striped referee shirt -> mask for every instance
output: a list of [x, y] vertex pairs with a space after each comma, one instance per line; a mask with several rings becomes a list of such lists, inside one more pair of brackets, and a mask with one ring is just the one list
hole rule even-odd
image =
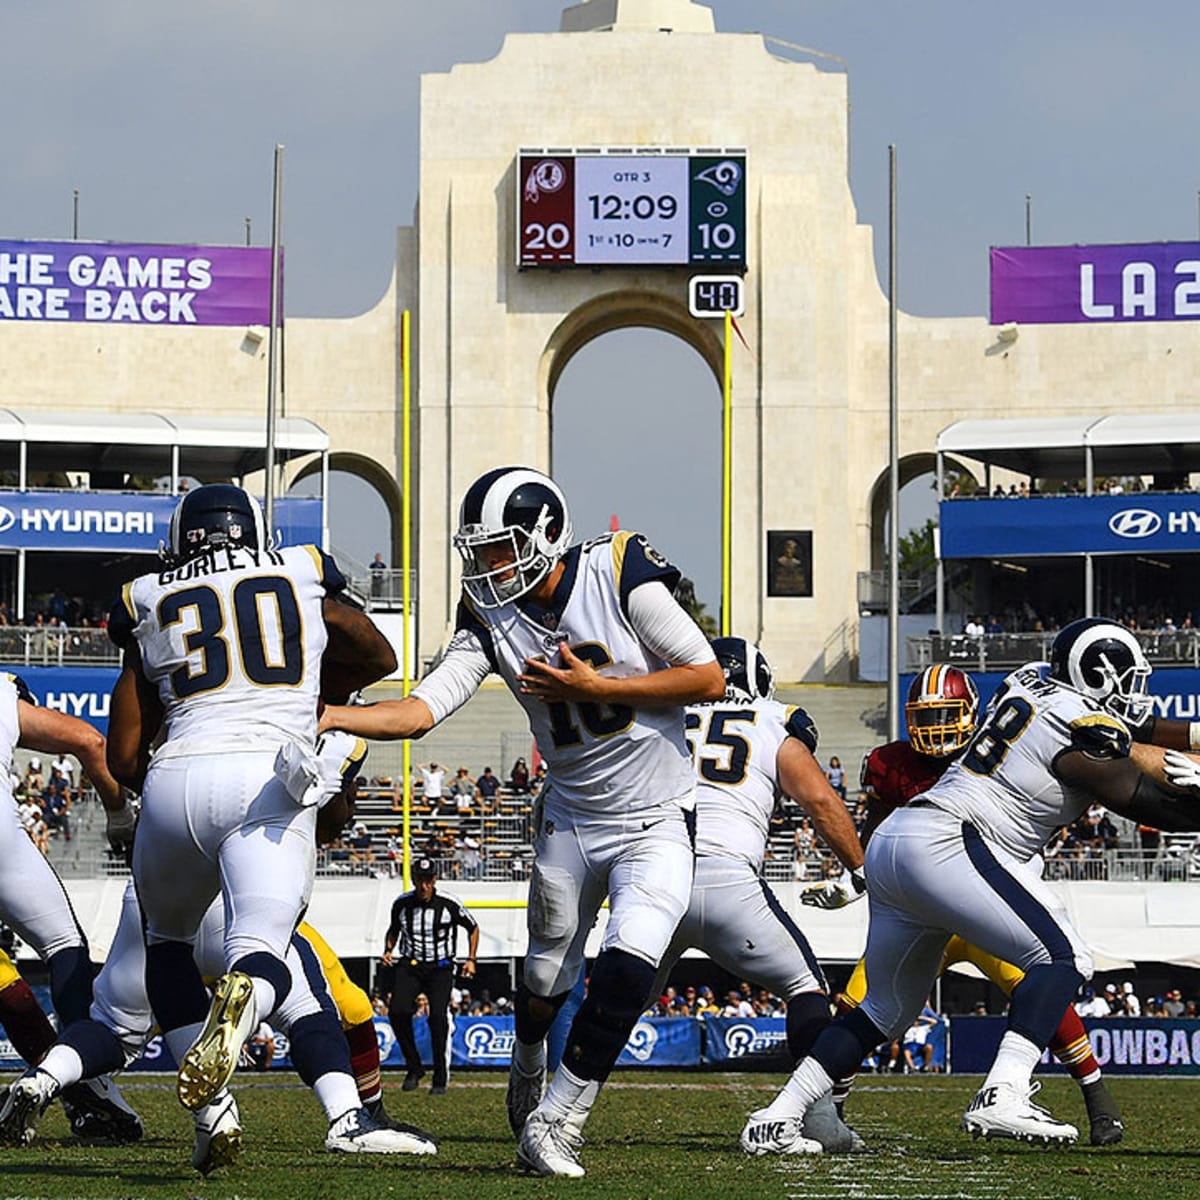
[[394, 946], [393, 953], [397, 960], [407, 960], [415, 965], [449, 965], [454, 960], [457, 928], [463, 928], [469, 935], [477, 926], [477, 922], [457, 899], [435, 892], [428, 903], [422, 903], [414, 890], [400, 895], [393, 903], [386, 941]]

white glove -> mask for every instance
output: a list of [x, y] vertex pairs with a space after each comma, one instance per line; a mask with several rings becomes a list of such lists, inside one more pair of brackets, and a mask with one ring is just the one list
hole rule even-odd
[[111, 848], [118, 854], [126, 853], [132, 845], [137, 821], [137, 813], [127, 799], [122, 808], [116, 811], [106, 810], [106, 823], [105, 834]]
[[1182, 752], [1171, 750], [1166, 750], [1163, 759], [1163, 768], [1167, 781], [1176, 788], [1200, 792], [1200, 762]]
[[863, 867], [852, 870], [845, 870], [840, 878], [828, 880], [823, 883], [808, 885], [801, 890], [801, 901], [803, 905], [827, 909], [837, 909], [842, 908], [856, 901], [866, 894], [866, 882]]

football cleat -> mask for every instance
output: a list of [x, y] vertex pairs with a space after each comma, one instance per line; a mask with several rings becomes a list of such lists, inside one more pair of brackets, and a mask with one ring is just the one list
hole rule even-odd
[[821, 1142], [804, 1135], [804, 1118], [795, 1116], [776, 1117], [768, 1115], [768, 1110], [762, 1109], [750, 1114], [740, 1137], [740, 1145], [744, 1153], [755, 1156], [767, 1154], [819, 1154], [824, 1151]]
[[1117, 1117], [1107, 1114], [1099, 1114], [1090, 1120], [1090, 1143], [1094, 1146], [1108, 1146], [1118, 1144], [1123, 1139], [1124, 1129], [1122, 1121]]
[[975, 1095], [962, 1119], [962, 1128], [973, 1136], [987, 1139], [1006, 1138], [1049, 1146], [1073, 1144], [1079, 1136], [1075, 1126], [1057, 1120], [1045, 1109], [1031, 1102], [1031, 1098], [1041, 1087], [1036, 1081], [1028, 1090], [1006, 1083], [984, 1086]]
[[865, 1144], [862, 1138], [842, 1120], [835, 1107], [830, 1093], [826, 1093], [823, 1097], [811, 1106], [805, 1114], [802, 1124], [802, 1132], [805, 1137], [818, 1142], [826, 1153], [842, 1154], [859, 1152], [865, 1150]]
[[222, 1090], [214, 1101], [195, 1112], [195, 1137], [192, 1158], [192, 1166], [206, 1176], [219, 1167], [233, 1165], [241, 1155], [242, 1133], [237, 1105], [232, 1095], [226, 1090]]
[[535, 1110], [527, 1116], [519, 1137], [516, 1154], [518, 1164], [540, 1175], [575, 1178], [584, 1177], [585, 1171], [578, 1159], [578, 1147], [581, 1141], [577, 1134], [566, 1128], [563, 1118], [552, 1118]]
[[424, 1138], [432, 1142], [435, 1146], [439, 1146], [439, 1138], [413, 1125], [398, 1121], [388, 1113], [381, 1100], [365, 1103], [364, 1107], [371, 1118], [381, 1128], [410, 1134]]
[[36, 1068], [30, 1068], [11, 1085], [0, 1112], [0, 1138], [9, 1143], [26, 1146], [32, 1142], [36, 1134], [38, 1122], [59, 1091], [58, 1082], [46, 1072]]
[[75, 1084], [63, 1091], [61, 1098], [73, 1135], [81, 1139], [102, 1141], [114, 1144], [129, 1144], [140, 1140], [143, 1135], [143, 1125], [140, 1117], [128, 1104], [117, 1086], [108, 1075]]
[[213, 1102], [218, 1094], [228, 1083], [236, 1068], [242, 1047], [253, 1029], [256, 1018], [253, 983], [250, 977], [240, 972], [229, 972], [217, 981], [207, 1019], [196, 1040], [185, 1054], [178, 1073], [177, 1090], [180, 1101], [186, 1107], [195, 1111]]
[[333, 1152], [352, 1153], [433, 1155], [437, 1153], [437, 1141], [428, 1134], [412, 1126], [388, 1127], [374, 1119], [365, 1108], [350, 1110], [331, 1124], [324, 1144], [326, 1150]]
[[510, 1067], [510, 1072], [506, 1097], [506, 1105], [509, 1124], [514, 1136], [520, 1137], [526, 1119], [539, 1105], [544, 1095], [546, 1083], [546, 1072], [544, 1067], [532, 1075], [525, 1075], [514, 1061]]

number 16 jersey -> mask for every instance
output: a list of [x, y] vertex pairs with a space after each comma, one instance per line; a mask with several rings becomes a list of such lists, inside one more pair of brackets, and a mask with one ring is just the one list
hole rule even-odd
[[216, 547], [176, 566], [141, 576], [126, 585], [109, 621], [109, 637], [122, 649], [136, 640], [146, 679], [156, 688], [164, 709], [165, 742], [158, 753], [164, 756], [277, 746], [290, 739], [311, 747], [316, 735], [321, 660], [328, 638], [323, 616], [323, 598], [341, 590], [346, 582], [331, 558], [310, 544], [263, 551], [242, 547]]

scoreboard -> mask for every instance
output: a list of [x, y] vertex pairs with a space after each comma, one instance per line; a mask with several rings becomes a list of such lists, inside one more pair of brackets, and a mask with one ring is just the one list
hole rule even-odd
[[744, 271], [746, 260], [746, 187], [744, 151], [706, 152], [520, 152], [517, 161], [517, 266], [582, 266], [706, 265]]

